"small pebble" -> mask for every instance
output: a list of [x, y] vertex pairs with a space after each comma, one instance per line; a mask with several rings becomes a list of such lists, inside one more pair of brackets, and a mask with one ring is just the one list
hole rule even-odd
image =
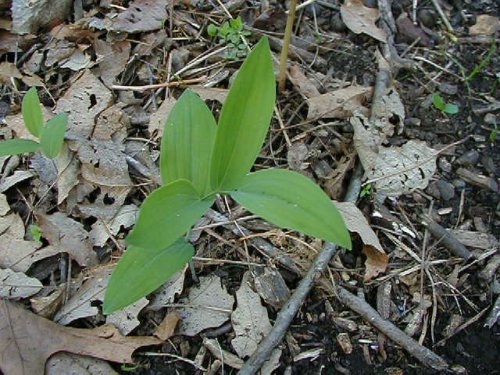
[[441, 171], [448, 173], [451, 173], [452, 169], [452, 165], [451, 164], [446, 158], [443, 157], [438, 160], [438, 165]]
[[441, 198], [446, 201], [450, 200], [450, 199], [454, 198], [455, 194], [455, 189], [453, 185], [443, 180], [437, 180], [437, 185]]
[[475, 166], [479, 161], [480, 157], [479, 153], [475, 150], [471, 150], [469, 151], [468, 151], [462, 155], [456, 160], [457, 164], [468, 167]]
[[454, 95], [457, 94], [458, 90], [458, 86], [453, 84], [449, 84], [449, 83], [444, 82], [439, 85], [439, 91], [442, 93], [450, 95]]
[[484, 122], [489, 125], [496, 125], [497, 123], [496, 115], [495, 115], [491, 113], [487, 113], [484, 118]]
[[466, 184], [464, 180], [457, 178], [452, 181], [453, 187], [454, 185], [457, 190], [463, 190], [466, 186]]
[[341, 33], [347, 31], [347, 27], [343, 21], [341, 17], [340, 13], [334, 13], [330, 19], [330, 23], [331, 29], [335, 32]]
[[417, 126], [417, 127], [421, 125], [421, 120], [418, 118], [412, 117], [406, 118], [404, 122], [405, 126]]
[[440, 191], [438, 186], [437, 181], [434, 181], [430, 183], [426, 190], [427, 193], [436, 199], [439, 200], [441, 197]]
[[490, 156], [486, 155], [483, 155], [481, 159], [481, 163], [482, 163], [484, 168], [487, 172], [491, 174], [495, 174], [495, 165], [493, 160]]
[[424, 8], [419, 11], [417, 17], [418, 15], [418, 19], [425, 27], [429, 28], [433, 28], [436, 25], [437, 17], [436, 13], [432, 10], [428, 8]]

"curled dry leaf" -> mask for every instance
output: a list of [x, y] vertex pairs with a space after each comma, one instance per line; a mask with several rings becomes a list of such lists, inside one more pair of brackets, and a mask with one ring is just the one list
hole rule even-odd
[[290, 77], [293, 84], [304, 97], [308, 98], [312, 98], [321, 95], [315, 84], [307, 77], [298, 65], [293, 65], [290, 69]]
[[155, 140], [162, 137], [164, 129], [165, 122], [169, 114], [176, 102], [176, 99], [172, 97], [167, 97], [162, 103], [156, 112], [151, 115], [149, 121], [148, 130], [151, 135], [156, 134]]
[[366, 7], [361, 0], [347, 0], [341, 7], [341, 13], [342, 19], [346, 25], [353, 33], [358, 34], [364, 33], [382, 42], [387, 42], [387, 35], [385, 31], [377, 27], [375, 23], [379, 17], [379, 9]]
[[241, 359], [252, 355], [255, 351], [260, 341], [270, 332], [272, 327], [268, 317], [267, 309], [262, 304], [259, 295], [252, 290], [249, 284], [250, 280], [250, 272], [246, 271], [242, 279], [241, 285], [236, 293], [237, 307], [231, 315], [231, 320], [236, 336], [231, 342], [232, 346]]
[[42, 244], [34, 241], [26, 241], [7, 233], [0, 236], [0, 267], [7, 268], [20, 272], [25, 272], [36, 262], [43, 259], [56, 255], [60, 253], [60, 249], [53, 246], [47, 246], [43, 248], [40, 248]]
[[169, 311], [165, 317], [155, 330], [154, 335], [155, 336], [164, 341], [168, 340], [170, 337], [174, 336], [175, 330], [180, 318], [179, 314], [174, 310]]
[[472, 35], [493, 35], [500, 30], [500, 21], [498, 17], [484, 14], [486, 15], [481, 15], [477, 16], [475, 24], [469, 28], [469, 33]]
[[96, 38], [93, 43], [94, 48], [99, 64], [99, 75], [105, 85], [109, 88], [115, 83], [116, 77], [124, 71], [130, 54], [131, 46], [129, 40], [120, 41], [116, 41], [112, 43]]
[[366, 269], [365, 270], [364, 280], [365, 282], [369, 281], [387, 269], [389, 257], [385, 252], [377, 236], [370, 226], [363, 214], [356, 206], [356, 205], [350, 202], [335, 202], [336, 206], [342, 214], [347, 227], [350, 232], [356, 232], [360, 236], [363, 243], [363, 251], [367, 258], [365, 265]]
[[354, 85], [349, 87], [344, 88], [331, 92], [317, 96], [312, 97], [307, 100], [309, 106], [307, 118], [309, 120], [323, 118], [348, 118], [356, 111], [362, 109], [364, 103], [371, 95], [372, 87], [356, 86]]
[[115, 327], [105, 326], [94, 329], [80, 329], [63, 327], [51, 321], [33, 314], [13, 303], [3, 300], [0, 304], [0, 353], [0, 370], [9, 375], [20, 375], [43, 374], [47, 359], [55, 353], [62, 351], [120, 363], [133, 363], [132, 354], [138, 347], [161, 344], [161, 340], [151, 337], [125, 337], [120, 335]]
[[21, 272], [15, 272], [9, 269], [0, 269], [0, 297], [8, 299], [17, 299], [29, 297], [39, 292], [43, 287], [42, 283], [38, 279], [29, 277]]
[[191, 289], [187, 298], [180, 301], [180, 304], [185, 306], [178, 309], [179, 314], [182, 319], [177, 333], [189, 336], [193, 336], [208, 328], [218, 327], [229, 320], [233, 307], [234, 301], [234, 297], [230, 295], [222, 285], [219, 276], [200, 277], [200, 285]]

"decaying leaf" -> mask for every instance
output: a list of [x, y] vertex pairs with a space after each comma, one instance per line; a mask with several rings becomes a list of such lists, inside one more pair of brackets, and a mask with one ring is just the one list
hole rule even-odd
[[381, 146], [381, 137], [363, 116], [354, 116], [350, 120], [354, 128], [354, 144], [369, 180], [373, 180], [378, 193], [387, 196], [395, 197], [412, 191], [418, 188], [422, 189], [427, 186], [436, 169], [436, 160], [437, 154], [435, 150], [427, 146], [424, 142], [411, 140], [400, 147], [387, 147]]
[[123, 110], [121, 104], [115, 104], [105, 110], [98, 116], [92, 138], [96, 140], [108, 141], [111, 140], [119, 144], [123, 142], [127, 136], [127, 129], [130, 124], [130, 120], [127, 114]]
[[5, 195], [0, 193], [0, 216], [4, 216], [10, 211], [10, 207], [7, 201], [7, 199]]
[[69, 114], [68, 123], [68, 134], [77, 138], [89, 138], [94, 130], [95, 120], [100, 113], [110, 106], [112, 98], [112, 94], [100, 81], [94, 74], [87, 70], [77, 81], [75, 81], [62, 97], [58, 100], [56, 112], [61, 113], [65, 112]]
[[58, 375], [62, 374], [83, 375], [118, 375], [109, 364], [105, 361], [89, 357], [81, 356], [69, 353], [59, 352], [50, 357], [46, 364], [45, 371], [45, 375]]
[[388, 265], [389, 257], [384, 251], [377, 236], [371, 228], [368, 222], [361, 211], [357, 208], [355, 204], [350, 202], [335, 202], [336, 207], [339, 209], [349, 231], [358, 233], [363, 243], [363, 251], [367, 258], [365, 262], [365, 268], [364, 282], [370, 281], [370, 280], [386, 270]]
[[234, 297], [230, 295], [222, 285], [219, 277], [215, 275], [211, 276], [200, 278], [200, 285], [192, 288], [186, 298], [179, 301], [184, 307], [177, 309], [182, 319], [178, 329], [178, 333], [189, 336], [193, 336], [208, 328], [217, 327], [229, 320], [232, 310], [234, 302]]
[[3, 373], [11, 375], [20, 375], [43, 374], [47, 359], [53, 354], [61, 351], [98, 358], [119, 363], [133, 363], [132, 354], [138, 347], [161, 344], [161, 340], [151, 337], [122, 337], [115, 327], [105, 326], [94, 329], [81, 329], [64, 327], [32, 313], [4, 299], [0, 304], [0, 359], [0, 368]]
[[149, 123], [148, 130], [151, 135], [156, 134], [156, 138], [160, 138], [162, 137], [166, 120], [169, 114], [176, 102], [175, 98], [169, 96], [164, 100], [156, 112], [151, 115]]
[[154, 293], [149, 306], [148, 305], [148, 309], [154, 310], [158, 310], [174, 302], [177, 295], [181, 294], [184, 288], [185, 273], [186, 269], [177, 273], [173, 276], [161, 287]]
[[134, 225], [137, 219], [139, 208], [133, 204], [131, 205], [126, 205], [122, 206], [113, 218], [108, 221], [99, 220], [92, 225], [92, 229], [90, 233], [90, 238], [92, 242], [93, 246], [97, 246], [102, 247], [110, 237], [118, 234], [121, 229], [127, 229]]
[[17, 170], [10, 176], [9, 176], [3, 180], [0, 184], [0, 193], [2, 193], [8, 190], [19, 183], [31, 178], [34, 177], [34, 172], [33, 172], [29, 170]]
[[66, 252], [70, 254], [72, 258], [76, 260], [79, 265], [84, 266], [92, 266], [97, 264], [97, 255], [93, 249], [89, 239], [89, 234], [84, 228], [82, 224], [72, 219], [59, 211], [51, 215], [37, 214], [37, 220], [43, 234], [43, 237], [47, 239], [52, 246], [61, 249], [61, 252]]
[[123, 309], [117, 311], [111, 314], [106, 317], [106, 323], [114, 325], [118, 329], [122, 335], [127, 335], [140, 325], [140, 321], [138, 319], [138, 315], [144, 307], [148, 305], [149, 301], [144, 297]]
[[80, 170], [80, 164], [74, 153], [70, 151], [67, 145], [64, 145], [59, 155], [56, 160], [57, 169], [59, 173], [56, 184], [58, 193], [57, 200], [58, 205], [64, 202], [73, 188], [78, 185], [79, 180], [78, 178]]
[[11, 234], [5, 233], [0, 238], [0, 267], [7, 268], [20, 272], [26, 272], [35, 262], [58, 254], [61, 252], [58, 248], [51, 246], [40, 248], [42, 244], [34, 241], [26, 241], [13, 236]]
[[36, 296], [30, 299], [31, 307], [34, 312], [39, 316], [44, 317], [50, 319], [55, 315], [57, 311], [63, 303], [64, 298], [65, 294], [65, 284], [61, 284], [57, 289], [47, 296]]
[[39, 28], [47, 26], [55, 20], [64, 20], [70, 14], [72, 7], [72, 0], [44, 0], [30, 1], [20, 0], [12, 2], [12, 15], [13, 23], [12, 27], [14, 32], [20, 34], [36, 33]]
[[304, 97], [308, 98], [312, 98], [321, 95], [319, 91], [312, 81], [307, 77], [298, 65], [293, 65], [290, 69], [290, 77], [293, 84]]
[[37, 293], [42, 289], [43, 285], [38, 279], [30, 277], [21, 272], [15, 272], [9, 269], [0, 269], [0, 297], [8, 299], [17, 299], [29, 297]]
[[136, 0], [130, 3], [126, 11], [121, 13], [113, 20], [113, 24], [111, 30], [116, 32], [135, 33], [157, 30], [162, 28], [164, 20], [168, 17], [166, 9], [166, 4], [164, 0]]
[[376, 26], [375, 22], [379, 19], [379, 9], [366, 7], [361, 0], [347, 0], [341, 7], [341, 13], [342, 19], [347, 27], [355, 34], [359, 34], [363, 33], [372, 37], [382, 42], [387, 42], [387, 36], [386, 32]]
[[280, 309], [288, 300], [290, 296], [290, 291], [280, 272], [276, 268], [266, 267], [263, 270], [257, 269], [254, 276], [254, 286], [256, 291], [265, 302], [277, 309]]
[[95, 38], [93, 46], [99, 62], [99, 75], [106, 86], [109, 88], [114, 84], [117, 76], [122, 73], [126, 66], [129, 56], [131, 48], [130, 42], [128, 40], [120, 41], [116, 41], [113, 43]]
[[242, 278], [241, 286], [236, 293], [237, 303], [237, 307], [231, 315], [231, 320], [236, 336], [231, 342], [232, 346], [241, 359], [252, 355], [255, 351], [259, 343], [270, 331], [272, 327], [268, 317], [267, 309], [262, 304], [259, 295], [252, 290], [249, 284], [251, 272], [247, 271]]
[[372, 88], [370, 87], [358, 86], [353, 85], [345, 88], [317, 96], [312, 97], [307, 100], [309, 105], [307, 119], [309, 120], [323, 118], [348, 118], [356, 111], [362, 110], [364, 102], [371, 96]]

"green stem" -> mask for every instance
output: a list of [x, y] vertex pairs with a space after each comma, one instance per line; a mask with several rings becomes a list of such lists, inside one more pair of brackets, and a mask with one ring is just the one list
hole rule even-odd
[[284, 37], [283, 44], [281, 52], [280, 60], [279, 77], [278, 81], [279, 85], [279, 91], [283, 91], [285, 89], [286, 77], [286, 68], [288, 57], [288, 52], [291, 39], [292, 31], [295, 15], [297, 3], [297, 0], [291, 0]]

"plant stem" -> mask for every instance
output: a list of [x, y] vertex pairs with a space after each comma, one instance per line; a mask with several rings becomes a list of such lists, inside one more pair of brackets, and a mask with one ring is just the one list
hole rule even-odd
[[278, 83], [279, 91], [283, 91], [285, 89], [286, 77], [286, 68], [288, 57], [288, 52], [291, 39], [292, 31], [295, 15], [297, 4], [297, 0], [291, 0], [285, 31], [282, 50], [281, 51], [279, 72], [279, 76]]

